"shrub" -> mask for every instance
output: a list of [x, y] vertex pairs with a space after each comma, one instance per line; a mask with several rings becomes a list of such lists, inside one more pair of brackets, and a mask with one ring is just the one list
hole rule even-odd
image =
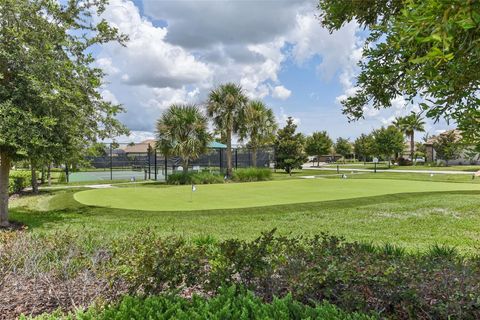
[[[115, 289], [120, 282], [127, 293], [134, 296], [140, 295], [149, 296], [172, 292], [195, 292], [206, 294], [223, 302], [225, 306], [231, 304], [221, 298], [224, 292], [218, 288], [226, 287], [246, 288], [264, 302], [274, 302], [280, 299], [292, 299], [292, 309], [304, 308], [299, 303], [312, 306], [327, 301], [348, 312], [374, 313], [383, 318], [404, 319], [480, 319], [480, 257], [462, 257], [456, 250], [443, 246], [434, 246], [426, 253], [408, 253], [396, 246], [390, 245], [376, 246], [371, 244], [346, 242], [342, 239], [322, 234], [311, 238], [278, 236], [273, 232], [266, 233], [254, 241], [246, 241], [233, 239], [221, 241], [205, 236], [191, 240], [176, 237], [164, 238], [158, 236], [151, 230], [143, 230], [125, 239], [117, 239], [110, 243], [99, 241], [94, 243], [84, 235], [79, 240], [75, 240], [76, 235], [57, 233], [51, 236], [35, 236], [28, 233], [14, 237], [0, 238], [0, 278], [7, 279], [8, 275], [43, 274], [52, 273], [67, 277], [74, 277], [85, 270], [93, 271], [101, 286], [110, 282]], [[138, 312], [142, 312], [146, 300], [127, 298], [139, 305]], [[81, 289], [63, 293], [73, 300]], [[242, 304], [232, 309], [226, 309], [227, 314], [245, 309]], [[107, 307], [116, 312], [126, 312], [127, 308]], [[17, 301], [23, 306], [28, 302], [23, 298]], [[38, 308], [34, 300], [31, 308]], [[187, 305], [187, 301], [174, 300]], [[204, 310], [196, 307], [190, 310]], [[188, 308], [181, 312], [190, 312]], [[268, 308], [262, 305], [257, 308]]]
[[21, 192], [21, 191], [27, 187], [31, 186], [31, 175], [30, 171], [24, 170], [14, 170], [10, 172], [9, 181], [9, 193], [12, 194]]
[[183, 173], [173, 173], [167, 176], [167, 184], [175, 185], [196, 184], [208, 184], [223, 183], [224, 179], [222, 175], [215, 173], [211, 173], [207, 171], [200, 172], [188, 172], [187, 174]]
[[239, 182], [243, 182], [262, 181], [271, 180], [272, 178], [272, 172], [270, 169], [266, 168], [261, 168], [249, 167], [251, 168], [238, 169], [234, 171], [233, 176], [233, 180]]
[[[357, 313], [345, 313], [329, 303], [322, 303], [314, 306], [304, 305], [296, 301], [289, 295], [283, 298], [275, 299], [270, 303], [265, 303], [252, 293], [235, 287], [221, 289], [217, 295], [209, 299], [195, 295], [190, 299], [183, 298], [176, 295], [161, 295], [144, 298], [127, 296], [123, 298], [119, 304], [110, 306], [103, 309], [99, 308], [91, 308], [85, 312], [80, 311], [75, 314], [67, 315], [66, 319], [100, 320], [121, 319], [230, 319], [297, 319], [363, 320], [375, 319], [375, 317]], [[50, 320], [57, 319], [62, 315], [58, 313], [51, 315], [46, 315], [36, 318], [40, 320]]]
[[399, 166], [411, 166], [413, 164], [412, 161], [403, 157], [398, 157], [400, 158], [397, 158], [396, 162], [397, 162]]

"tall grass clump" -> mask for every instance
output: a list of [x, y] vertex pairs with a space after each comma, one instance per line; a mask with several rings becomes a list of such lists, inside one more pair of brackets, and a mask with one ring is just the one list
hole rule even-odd
[[235, 170], [233, 174], [233, 180], [239, 182], [245, 182], [264, 181], [271, 180], [272, 178], [272, 172], [270, 169], [266, 168], [259, 168], [252, 167], [248, 168], [244, 168]]
[[167, 184], [175, 185], [198, 184], [212, 184], [223, 183], [224, 179], [223, 175], [217, 173], [213, 173], [206, 171], [200, 172], [191, 172], [185, 173], [181, 172], [168, 175], [167, 180]]

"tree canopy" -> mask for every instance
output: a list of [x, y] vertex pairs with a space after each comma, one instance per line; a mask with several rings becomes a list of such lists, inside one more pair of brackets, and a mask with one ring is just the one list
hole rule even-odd
[[333, 144], [333, 142], [326, 131], [322, 131], [318, 132], [313, 132], [312, 135], [307, 137], [305, 145], [305, 150], [308, 155], [313, 156], [317, 156], [317, 161], [319, 161], [319, 156], [329, 154]]
[[244, 112], [244, 120], [242, 126], [240, 137], [242, 141], [246, 138], [249, 138], [248, 147], [252, 149], [252, 160], [253, 166], [256, 166], [257, 151], [260, 147], [273, 144], [275, 138], [275, 134], [278, 127], [273, 110], [269, 108], [260, 100], [253, 100], [248, 102]]
[[436, 153], [438, 158], [445, 161], [445, 162], [448, 167], [448, 161], [451, 160], [457, 159], [460, 155], [463, 148], [461, 141], [461, 137], [459, 133], [454, 130], [450, 130], [441, 134], [434, 138], [433, 147]]
[[158, 120], [156, 125], [157, 133], [157, 146], [164, 154], [178, 156], [182, 158], [183, 162], [183, 169], [186, 174], [190, 160], [196, 159], [207, 150], [207, 146], [211, 139], [211, 136], [208, 131], [208, 127], [207, 118], [202, 114], [197, 106], [193, 105], [177, 105], [173, 104], [167, 109]]
[[405, 0], [347, 1], [319, 0], [320, 22], [332, 32], [339, 29], [346, 23], [353, 20], [370, 31], [363, 52], [363, 57], [359, 64], [361, 71], [357, 78], [357, 92], [343, 101], [343, 112], [352, 120], [363, 117], [365, 106], [370, 105], [377, 109], [391, 107], [394, 99], [399, 96], [405, 97], [408, 102], [418, 102], [428, 118], [437, 120], [441, 118], [455, 121], [466, 139], [479, 144], [480, 106], [480, 1], [450, 0], [427, 0], [423, 1]]
[[303, 164], [308, 160], [304, 150], [304, 138], [302, 134], [296, 132], [297, 125], [293, 121], [293, 117], [288, 117], [286, 126], [278, 130], [275, 142], [275, 150], [276, 168], [283, 169], [290, 174], [293, 169], [300, 169]]
[[375, 140], [372, 134], [361, 134], [354, 142], [354, 151], [358, 158], [364, 159], [362, 160], [367, 162], [367, 158], [373, 156], [375, 152]]
[[349, 140], [345, 138], [339, 137], [336, 141], [335, 145], [334, 146], [335, 152], [341, 155], [344, 159], [349, 155], [352, 153], [352, 146]]
[[114, 40], [123, 43], [128, 39], [105, 21], [93, 17], [102, 13], [107, 0], [69, 1], [63, 4], [53, 0], [1, 0], [0, 5], [0, 155], [2, 169], [0, 175], [0, 225], [8, 225], [8, 183], [9, 167], [12, 160], [22, 157], [38, 160], [50, 159], [64, 160], [95, 139], [128, 132], [115, 118], [115, 114], [122, 111], [121, 106], [106, 102], [102, 97], [98, 89], [102, 85], [103, 71], [93, 66], [94, 59], [87, 49], [94, 45], [100, 44]]
[[226, 153], [227, 167], [227, 176], [232, 177], [232, 138], [233, 134], [240, 133], [245, 120], [245, 109], [248, 102], [248, 99], [241, 86], [233, 83], [227, 83], [219, 86], [210, 92], [207, 103], [207, 114], [212, 120], [216, 130], [223, 137], [222, 141], [225, 141], [227, 145]]
[[425, 122], [421, 115], [412, 112], [410, 115], [402, 117], [396, 117], [393, 124], [410, 139], [410, 156], [412, 161], [414, 161], [415, 145], [415, 131], [421, 132], [425, 131], [424, 125], [425, 127]]
[[383, 156], [387, 160], [389, 160], [389, 165], [392, 155], [403, 152], [405, 146], [404, 141], [404, 137], [401, 131], [400, 131], [394, 126], [392, 125], [386, 128], [382, 127], [379, 129], [373, 131], [373, 135], [375, 143], [374, 146], [375, 154]]

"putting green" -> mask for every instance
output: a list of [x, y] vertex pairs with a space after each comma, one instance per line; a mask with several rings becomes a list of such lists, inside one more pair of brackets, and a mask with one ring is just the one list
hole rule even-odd
[[464, 183], [454, 183], [419, 181], [412, 181], [373, 179], [301, 179], [295, 180], [271, 181], [265, 182], [198, 185], [195, 192], [191, 192], [191, 186], [178, 186], [166, 188], [144, 187], [138, 187], [97, 189], [77, 192], [74, 197], [77, 201], [85, 205], [151, 211], [182, 211], [254, 207], [345, 199], [409, 192], [436, 192], [443, 191], [480, 190], [480, 185]]

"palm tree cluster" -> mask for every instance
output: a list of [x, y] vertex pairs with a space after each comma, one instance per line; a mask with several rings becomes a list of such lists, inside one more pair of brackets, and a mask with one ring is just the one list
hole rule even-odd
[[197, 158], [206, 151], [208, 144], [211, 139], [211, 136], [207, 129], [207, 118], [201, 112], [197, 106], [193, 105], [182, 105], [172, 104], [162, 115], [157, 122], [157, 147], [163, 154], [168, 155], [170, 154], [182, 157], [184, 174], [188, 171], [188, 167], [190, 160]]
[[424, 125], [425, 125], [424, 117], [423, 119], [420, 114], [417, 114], [413, 112], [409, 115], [404, 117], [398, 117], [394, 119], [393, 125], [395, 126], [410, 139], [410, 152], [411, 160], [414, 161], [415, 145], [415, 131], [421, 132], [425, 131]]
[[213, 136], [208, 130], [208, 119], [212, 122], [216, 133], [220, 134], [220, 140], [226, 144], [227, 176], [232, 177], [232, 137], [237, 134], [241, 142], [248, 141], [247, 145], [252, 151], [252, 162], [256, 167], [256, 154], [259, 147], [272, 143], [277, 129], [277, 124], [272, 110], [259, 100], [249, 100], [241, 86], [233, 83], [227, 83], [217, 87], [210, 92], [206, 104], [206, 115], [202, 112], [198, 106], [176, 104], [172, 105], [165, 111], [157, 122], [157, 146], [164, 155], [172, 155], [181, 157], [183, 161], [183, 169], [186, 174], [188, 170], [188, 164], [205, 152]]

